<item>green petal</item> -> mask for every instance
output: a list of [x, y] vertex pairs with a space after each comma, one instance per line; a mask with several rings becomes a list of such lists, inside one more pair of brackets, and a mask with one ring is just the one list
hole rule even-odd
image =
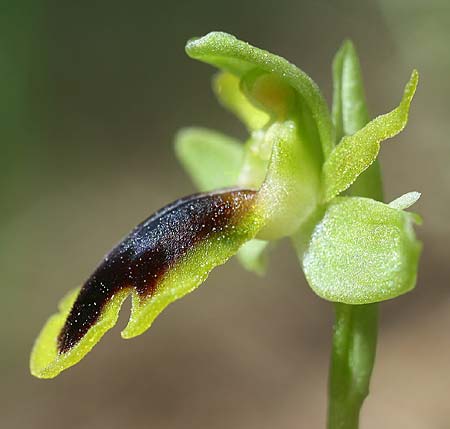
[[40, 378], [53, 378], [61, 372], [81, 360], [116, 322], [121, 305], [128, 295], [132, 294], [132, 310], [130, 319], [122, 334], [123, 338], [130, 338], [143, 333], [166, 306], [197, 288], [207, 277], [210, 271], [234, 255], [243, 244], [254, 237], [263, 224], [256, 204], [257, 196], [256, 191], [234, 190], [184, 198], [164, 208], [139, 225], [115, 248], [109, 253], [83, 286], [66, 297], [61, 304], [58, 313], [50, 318], [39, 335], [32, 352], [30, 362], [31, 373]]
[[[333, 100], [332, 117], [336, 132], [336, 136], [337, 142], [345, 136], [352, 135], [365, 126], [369, 121], [369, 116], [367, 108], [361, 69], [360, 64], [356, 50], [351, 41], [346, 40], [335, 56], [333, 63]], [[379, 201], [383, 201], [383, 194], [380, 165], [376, 159], [356, 180], [348, 190], [348, 195], [367, 197], [375, 199]]]
[[270, 244], [268, 241], [256, 239], [253, 239], [244, 244], [239, 250], [237, 254], [237, 257], [239, 261], [245, 269], [256, 274], [261, 275], [265, 274], [267, 270], [268, 260], [268, 252]]
[[362, 172], [366, 170], [375, 160], [378, 154], [380, 147], [380, 142], [394, 136], [403, 130], [407, 122], [410, 104], [414, 95], [418, 81], [418, 75], [417, 71], [413, 71], [411, 78], [405, 88], [403, 97], [398, 107], [389, 113], [380, 116], [371, 121], [363, 128], [350, 136], [345, 136], [331, 154], [324, 164], [323, 172], [324, 192], [324, 201], [327, 202], [350, 186]]
[[320, 140], [323, 153], [325, 157], [331, 152], [334, 144], [334, 133], [330, 115], [326, 103], [317, 86], [308, 75], [284, 59], [278, 56], [252, 46], [245, 42], [239, 40], [232, 35], [220, 32], [212, 32], [203, 37], [190, 40], [186, 46], [186, 51], [189, 56], [212, 65], [241, 78], [250, 73], [268, 73], [273, 74], [293, 88], [308, 108], [314, 120]]
[[217, 132], [201, 128], [185, 128], [178, 133], [176, 137], [175, 148], [176, 154], [179, 160], [192, 179], [197, 188], [203, 192], [228, 187], [236, 186], [240, 170], [243, 160], [244, 147], [241, 143], [234, 139]]
[[269, 115], [251, 104], [246, 96], [242, 92], [240, 86], [240, 79], [236, 76], [230, 73], [222, 72], [215, 76], [213, 80], [213, 88], [215, 93], [221, 104], [233, 113], [246, 125], [249, 130], [255, 130], [263, 128], [269, 120]]
[[327, 300], [349, 304], [366, 304], [394, 298], [414, 288], [418, 262], [421, 246], [415, 237], [413, 229], [414, 215], [370, 199], [353, 197], [338, 197], [330, 203], [322, 220], [315, 226], [311, 240], [302, 260], [304, 272], [311, 287], [318, 295]]

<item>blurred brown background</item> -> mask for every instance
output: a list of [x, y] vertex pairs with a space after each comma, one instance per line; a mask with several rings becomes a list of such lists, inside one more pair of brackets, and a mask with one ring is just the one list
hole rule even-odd
[[330, 101], [331, 87], [330, 66], [333, 55], [345, 36], [354, 39], [361, 57], [371, 112], [375, 115], [395, 107], [413, 66], [422, 74], [407, 131], [382, 147], [382, 161], [388, 200], [414, 189], [424, 193], [415, 210], [426, 219], [418, 233], [425, 243], [417, 290], [382, 306], [380, 340], [371, 393], [363, 412], [363, 428], [450, 428], [450, 226], [449, 220], [450, 199], [450, 79], [450, 3], [446, 0], [346, 1], [282, 0], [172, 1], [86, 2], [25, 0], [21, 2], [4, 2], [0, 7], [0, 267], [2, 278], [0, 310], [0, 428], [247, 428], [324, 428], [327, 370], [333, 307], [315, 296], [306, 284], [294, 254], [286, 243], [274, 252], [267, 277], [260, 279], [242, 270], [235, 260], [214, 271], [204, 287], [168, 308], [144, 336], [124, 342], [118, 334], [126, 322], [129, 306], [125, 306], [119, 325], [79, 364], [52, 381], [32, 379], [28, 371], [28, 357], [34, 338], [65, 292], [84, 281], [102, 257], [129, 229], [159, 207], [195, 189], [175, 160], [172, 148], [173, 135], [182, 125], [206, 125], [243, 138], [246, 130], [216, 103], [208, 85], [213, 69], [188, 59], [182, 48], [189, 37], [221, 29], [290, 59], [315, 78]]

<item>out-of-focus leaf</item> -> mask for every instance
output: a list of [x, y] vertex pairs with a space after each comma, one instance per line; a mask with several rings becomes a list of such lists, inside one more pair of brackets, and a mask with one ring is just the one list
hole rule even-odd
[[413, 214], [397, 209], [371, 199], [354, 197], [338, 197], [330, 203], [323, 218], [315, 227], [308, 247], [302, 258], [303, 268], [309, 284], [318, 295], [327, 300], [349, 304], [366, 304], [394, 298], [414, 288], [421, 245], [416, 239], [412, 225], [415, 219]]
[[[369, 122], [369, 116], [367, 108], [360, 64], [356, 50], [352, 42], [348, 40], [343, 43], [335, 57], [333, 63], [333, 100], [332, 117], [336, 132], [336, 138], [338, 142], [342, 137], [354, 134]], [[378, 160], [375, 160], [356, 180], [347, 191], [348, 195], [367, 197], [375, 199], [379, 201], [383, 201], [383, 193], [380, 166]]]
[[244, 244], [239, 250], [237, 254], [237, 258], [244, 268], [259, 275], [265, 274], [267, 270], [268, 258], [268, 252], [269, 242], [264, 240], [254, 239]]
[[329, 202], [332, 198], [348, 188], [362, 172], [366, 170], [375, 160], [378, 154], [380, 147], [380, 142], [394, 136], [403, 130], [407, 122], [410, 104], [415, 92], [418, 81], [418, 73], [414, 70], [410, 80], [406, 86], [403, 97], [398, 107], [386, 114], [379, 116], [370, 122], [363, 128], [350, 136], [345, 136], [334, 150], [326, 161], [323, 168], [324, 198], [324, 202]]
[[216, 75], [213, 80], [213, 88], [215, 93], [221, 104], [236, 115], [247, 127], [251, 131], [263, 128], [269, 120], [269, 116], [268, 114], [252, 105], [247, 98], [242, 92], [240, 86], [240, 78], [230, 73], [223, 72]]
[[334, 133], [330, 115], [325, 101], [318, 87], [310, 77], [283, 58], [252, 46], [245, 42], [239, 40], [230, 34], [219, 32], [212, 32], [203, 37], [192, 39], [186, 44], [186, 51], [189, 56], [212, 65], [241, 78], [250, 73], [259, 72], [273, 74], [293, 88], [302, 102], [306, 104], [314, 120], [324, 156], [327, 157], [332, 150], [334, 143]]
[[228, 187], [236, 186], [243, 159], [244, 146], [236, 140], [220, 133], [202, 128], [185, 128], [178, 133], [176, 137], [175, 148], [176, 154], [179, 160], [192, 179], [198, 189], [203, 192]]

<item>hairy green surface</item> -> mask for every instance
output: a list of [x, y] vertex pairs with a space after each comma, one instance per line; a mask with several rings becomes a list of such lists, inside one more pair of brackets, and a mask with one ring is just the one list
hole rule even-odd
[[318, 295], [327, 300], [349, 304], [368, 304], [394, 298], [411, 290], [415, 284], [418, 260], [421, 247], [420, 243], [416, 240], [412, 226], [415, 217], [411, 214], [370, 199], [354, 197], [337, 197], [329, 206], [323, 218], [315, 227], [310, 244], [303, 258], [303, 269], [309, 284]]
[[370, 122], [363, 128], [350, 136], [344, 136], [325, 163], [323, 169], [324, 202], [328, 202], [334, 197], [349, 187], [357, 178], [362, 173], [374, 162], [379, 152], [381, 142], [396, 135], [403, 130], [407, 122], [410, 104], [414, 95], [418, 82], [418, 75], [417, 71], [413, 71], [411, 78], [405, 88], [403, 97], [398, 107], [389, 113], [379, 116]]

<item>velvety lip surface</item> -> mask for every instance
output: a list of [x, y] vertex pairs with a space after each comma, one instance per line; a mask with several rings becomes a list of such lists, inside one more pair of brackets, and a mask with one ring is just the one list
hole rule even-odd
[[150, 297], [155, 293], [163, 275], [189, 251], [196, 244], [217, 234], [223, 233], [225, 229], [232, 227], [253, 204], [256, 192], [248, 190], [227, 190], [219, 193], [199, 194], [178, 200], [157, 212], [140, 224], [107, 255], [83, 286], [58, 337], [58, 353], [65, 353], [81, 340], [91, 326], [95, 324], [106, 304], [120, 291], [126, 288], [134, 288], [143, 299]]

